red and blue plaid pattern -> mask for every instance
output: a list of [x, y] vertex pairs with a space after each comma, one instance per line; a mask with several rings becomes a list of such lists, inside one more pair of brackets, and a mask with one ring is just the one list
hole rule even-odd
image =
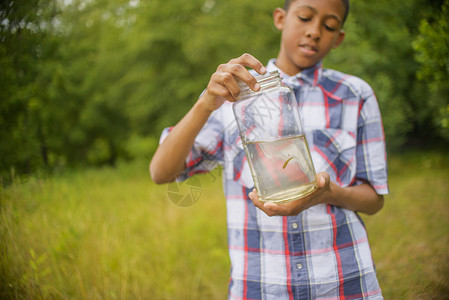
[[[229, 288], [229, 299], [383, 299], [376, 276], [366, 232], [362, 222], [355, 212], [328, 205], [317, 205], [293, 217], [269, 217], [255, 207], [247, 196], [254, 185], [233, 115], [230, 103], [225, 103], [221, 108], [213, 113], [198, 136], [186, 162], [186, 169], [179, 179], [184, 179], [194, 174], [210, 171], [219, 164], [224, 166], [224, 189], [227, 201], [228, 244], [231, 261], [231, 278]], [[388, 194], [385, 144], [381, 116], [376, 98], [370, 86], [360, 79], [331, 70], [323, 70], [321, 64], [290, 77], [280, 72], [284, 82], [293, 88], [298, 100], [300, 111], [316, 172], [328, 171], [332, 180], [342, 186], [356, 185], [362, 182], [369, 182], [379, 194]], [[267, 67], [268, 71], [278, 70], [271, 59]], [[162, 140], [168, 133], [168, 129], [162, 134]], [[259, 111], [262, 117], [270, 114]]]

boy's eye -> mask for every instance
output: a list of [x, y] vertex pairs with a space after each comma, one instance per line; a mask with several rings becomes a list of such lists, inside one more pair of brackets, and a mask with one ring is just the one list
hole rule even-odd
[[304, 22], [307, 22], [311, 20], [312, 19], [308, 17], [298, 16], [299, 19]]
[[326, 29], [327, 30], [333, 32], [337, 30], [334, 26], [329, 26], [331, 25], [324, 24], [324, 26]]

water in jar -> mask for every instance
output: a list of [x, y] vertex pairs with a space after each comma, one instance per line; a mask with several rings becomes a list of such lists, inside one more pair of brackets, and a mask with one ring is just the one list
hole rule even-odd
[[304, 134], [274, 141], [260, 141], [244, 143], [244, 147], [248, 160], [257, 192], [261, 201], [266, 202], [275, 202], [279, 203], [294, 200], [305, 196], [316, 190], [316, 177], [314, 167], [310, 158], [310, 154]]

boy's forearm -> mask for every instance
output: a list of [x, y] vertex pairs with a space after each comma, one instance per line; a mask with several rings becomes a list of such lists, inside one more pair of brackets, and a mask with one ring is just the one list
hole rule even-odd
[[185, 160], [189, 153], [197, 135], [204, 125], [211, 114], [211, 110], [207, 106], [200, 98], [196, 103], [184, 117], [171, 131], [164, 141], [160, 144], [153, 157], [150, 164], [150, 173], [153, 181], [159, 184], [173, 181], [177, 175], [185, 169]]
[[371, 215], [376, 213], [382, 208], [384, 203], [384, 199], [382, 195], [378, 195], [374, 189], [370, 185], [365, 183], [360, 185], [347, 187], [341, 187], [335, 183], [331, 182], [329, 187], [331, 192], [328, 203], [337, 206], [341, 207], [358, 212], [365, 213]]

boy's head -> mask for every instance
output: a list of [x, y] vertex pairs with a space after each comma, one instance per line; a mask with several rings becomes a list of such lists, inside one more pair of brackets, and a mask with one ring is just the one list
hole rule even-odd
[[293, 75], [305, 69], [312, 67], [322, 60], [333, 48], [337, 48], [343, 41], [345, 34], [342, 27], [347, 15], [349, 8], [349, 4], [348, 0], [286, 0], [285, 4], [286, 9], [277, 8], [274, 12], [273, 16], [275, 26], [282, 31], [280, 50], [277, 59], [276, 64], [281, 70], [290, 75]]
[[[343, 5], [344, 5], [345, 11], [342, 22], [342, 28], [346, 20], [349, 13], [350, 7], [349, 0], [341, 0]], [[285, 0], [284, 6], [284, 10], [287, 12], [292, 2], [296, 1], [294, 0]]]

